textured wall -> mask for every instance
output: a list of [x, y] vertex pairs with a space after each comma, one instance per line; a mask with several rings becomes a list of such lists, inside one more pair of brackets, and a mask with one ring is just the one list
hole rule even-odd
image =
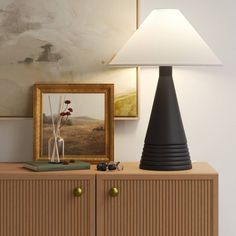
[[[174, 73], [174, 78], [184, 125], [189, 145], [192, 160], [208, 161], [220, 172], [220, 235], [226, 235], [231, 236], [236, 235], [236, 231], [234, 225], [234, 212], [236, 212], [236, 191], [235, 187], [236, 183], [236, 177], [235, 168], [236, 160], [235, 156], [236, 140], [236, 106], [234, 105], [236, 100], [236, 73], [235, 69], [236, 65], [235, 58], [236, 46], [235, 48], [236, 36], [236, 16], [234, 11], [236, 7], [236, 2], [233, 0], [227, 0], [223, 1], [217, 0], [141, 0], [141, 19], [144, 19], [151, 10], [155, 8], [179, 8], [186, 17], [198, 31], [223, 62], [225, 66], [216, 68], [215, 67], [207, 68], [203, 67], [191, 68], [175, 68]], [[141, 69], [140, 84], [140, 119], [136, 121], [116, 121], [115, 132], [115, 156], [116, 160], [127, 161], [139, 161], [142, 149], [145, 134], [149, 117], [159, 70], [151, 68]], [[32, 120], [4, 120], [0, 122], [0, 148], [1, 152], [0, 157], [0, 161], [19, 161], [30, 160], [32, 155]]]

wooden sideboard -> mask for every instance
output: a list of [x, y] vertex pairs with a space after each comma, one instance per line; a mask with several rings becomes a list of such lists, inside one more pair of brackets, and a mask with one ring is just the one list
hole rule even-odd
[[[215, 170], [206, 163], [193, 163], [193, 170], [173, 172], [147, 171], [138, 169], [138, 163], [126, 163], [124, 171], [117, 171], [97, 172], [94, 167], [90, 170], [47, 172], [36, 173], [23, 169], [21, 164], [0, 164], [0, 236], [129, 236], [218, 236], [218, 176]], [[74, 196], [74, 190], [82, 190], [82, 195]]]

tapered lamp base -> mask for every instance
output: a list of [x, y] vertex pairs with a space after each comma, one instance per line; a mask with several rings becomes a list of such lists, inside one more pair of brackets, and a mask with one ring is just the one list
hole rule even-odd
[[172, 75], [172, 67], [168, 67], [160, 67], [159, 80], [151, 114], [147, 132], [141, 160], [140, 163], [140, 168], [147, 170], [161, 170], [165, 171], [186, 170], [191, 169], [192, 167], [185, 134], [179, 109], [175, 90]]

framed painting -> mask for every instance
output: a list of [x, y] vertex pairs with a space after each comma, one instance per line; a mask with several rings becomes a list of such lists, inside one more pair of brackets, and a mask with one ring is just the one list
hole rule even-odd
[[37, 0], [10, 0], [12, 1], [2, 0], [0, 4], [0, 84], [1, 82], [0, 91], [1, 95], [0, 106], [0, 117], [32, 117], [32, 88], [35, 83], [45, 84], [50, 83], [90, 84], [114, 83], [114, 103], [115, 117], [122, 119], [136, 118], [138, 115], [138, 73], [137, 68], [112, 68], [107, 65], [116, 52], [121, 48], [137, 28], [138, 22], [138, 0], [65, 0], [55, 1], [41, 0], [39, 5]]
[[114, 147], [113, 128], [113, 122], [114, 88], [113, 84], [39, 84], [34, 85], [34, 160], [46, 160], [58, 162], [62, 160], [80, 160], [92, 163], [103, 162], [108, 162], [113, 160]]

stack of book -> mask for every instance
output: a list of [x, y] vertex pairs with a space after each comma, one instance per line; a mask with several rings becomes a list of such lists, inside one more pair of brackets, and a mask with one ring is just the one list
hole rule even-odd
[[23, 167], [31, 170], [39, 172], [50, 171], [55, 171], [72, 170], [79, 170], [90, 169], [90, 163], [80, 161], [76, 161], [71, 163], [52, 163], [45, 161], [30, 161], [32, 162], [28, 162], [24, 163]]

